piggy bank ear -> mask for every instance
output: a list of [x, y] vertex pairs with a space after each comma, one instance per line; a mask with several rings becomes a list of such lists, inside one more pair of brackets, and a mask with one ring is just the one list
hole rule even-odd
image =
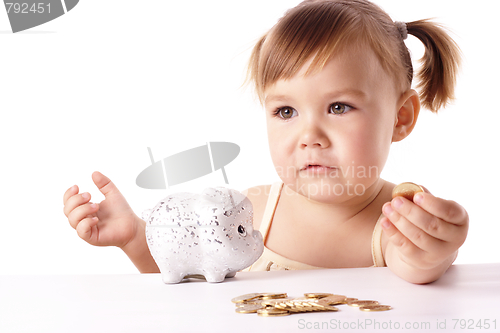
[[150, 216], [152, 212], [152, 209], [146, 209], [148, 210], [144, 210], [141, 215], [142, 220], [146, 221]]

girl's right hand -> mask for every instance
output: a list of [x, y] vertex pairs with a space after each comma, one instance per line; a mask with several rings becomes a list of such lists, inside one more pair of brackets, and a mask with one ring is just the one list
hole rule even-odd
[[97, 246], [116, 246], [122, 248], [132, 241], [140, 231], [140, 220], [132, 210], [124, 197], [110, 179], [99, 172], [93, 172], [92, 178], [95, 184], [103, 194], [105, 198], [101, 203], [90, 203], [91, 195], [87, 192], [79, 194], [79, 189], [77, 185], [73, 186], [66, 191], [63, 198], [64, 204], [64, 213], [67, 217], [71, 226], [76, 230], [78, 235], [84, 240], [90, 244]]

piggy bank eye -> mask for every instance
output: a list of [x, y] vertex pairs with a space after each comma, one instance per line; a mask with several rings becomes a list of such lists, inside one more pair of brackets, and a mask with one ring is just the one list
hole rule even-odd
[[238, 233], [243, 237], [247, 236], [246, 235], [246, 231], [245, 228], [241, 225], [239, 225], [238, 229]]

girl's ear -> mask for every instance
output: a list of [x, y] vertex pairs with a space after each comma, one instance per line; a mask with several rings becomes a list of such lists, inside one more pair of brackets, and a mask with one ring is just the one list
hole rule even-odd
[[416, 123], [419, 114], [420, 108], [420, 102], [418, 94], [415, 90], [409, 88], [401, 97], [398, 103], [399, 107], [396, 117], [395, 122], [392, 139], [392, 142], [397, 142], [402, 140], [408, 136], [412, 131]]

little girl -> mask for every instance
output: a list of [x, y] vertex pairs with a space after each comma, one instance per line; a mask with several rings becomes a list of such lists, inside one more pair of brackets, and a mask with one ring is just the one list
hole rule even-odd
[[[387, 159], [391, 143], [405, 139], [415, 127], [421, 104], [435, 113], [452, 98], [459, 59], [459, 50], [453, 40], [436, 24], [426, 20], [405, 23], [395, 22], [380, 8], [366, 0], [308, 0], [289, 10], [255, 46], [249, 63], [249, 76], [265, 109], [271, 157], [281, 181], [272, 185], [250, 188], [245, 193], [253, 203], [255, 228], [263, 233], [265, 244], [264, 255], [248, 270], [301, 269], [388, 266], [394, 273], [412, 283], [427, 283], [438, 279], [453, 262], [467, 235], [468, 219], [466, 211], [457, 203], [435, 197], [427, 191], [417, 194], [412, 201], [399, 197], [392, 199], [391, 194], [394, 185], [380, 178], [380, 174]], [[64, 212], [80, 237], [94, 245], [113, 245], [122, 248], [141, 272], [159, 272], [149, 252], [145, 237], [145, 222], [136, 216], [114, 184], [102, 174], [95, 172], [92, 178], [106, 198], [99, 204], [92, 204], [88, 193], [80, 193], [76, 185], [67, 190], [64, 196]], [[413, 72], [409, 51], [403, 43], [409, 33], [417, 37], [426, 47], [422, 68], [418, 74], [420, 95], [411, 88]]]

